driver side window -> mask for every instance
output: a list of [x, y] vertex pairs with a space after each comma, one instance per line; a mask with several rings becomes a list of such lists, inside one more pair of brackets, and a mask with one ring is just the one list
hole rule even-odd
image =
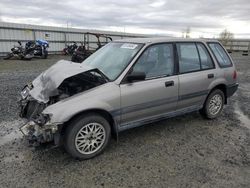
[[144, 72], [146, 75], [146, 79], [150, 79], [152, 78], [169, 76], [173, 75], [174, 71], [174, 60], [173, 45], [171, 44], [158, 44], [149, 47], [145, 50], [136, 63], [133, 68], [133, 72]]

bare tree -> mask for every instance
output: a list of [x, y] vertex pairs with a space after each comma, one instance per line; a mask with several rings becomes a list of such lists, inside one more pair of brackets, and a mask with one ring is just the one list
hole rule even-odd
[[226, 29], [224, 29], [219, 35], [219, 40], [223, 45], [227, 45], [229, 41], [233, 39], [234, 38], [234, 34], [229, 31]]

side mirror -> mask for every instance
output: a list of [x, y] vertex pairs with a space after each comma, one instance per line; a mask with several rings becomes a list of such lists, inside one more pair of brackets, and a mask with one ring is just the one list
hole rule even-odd
[[18, 43], [21, 47], [21, 42], [19, 41], [18, 42]]
[[127, 75], [126, 79], [128, 82], [139, 81], [145, 80], [146, 76], [147, 75], [143, 72], [132, 72], [131, 74]]

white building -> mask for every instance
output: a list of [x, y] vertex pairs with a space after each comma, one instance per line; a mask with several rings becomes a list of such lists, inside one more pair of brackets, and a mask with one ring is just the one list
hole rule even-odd
[[[10, 51], [10, 49], [20, 41], [24, 43], [31, 40], [42, 39], [49, 41], [49, 53], [61, 52], [65, 45], [70, 43], [75, 42], [79, 43], [84, 41], [84, 37], [88, 39], [90, 46], [94, 48], [96, 47], [97, 38], [95, 36], [86, 34], [87, 32], [105, 34], [111, 36], [113, 40], [124, 38], [133, 37], [146, 37], [146, 35], [134, 34], [125, 33], [119, 32], [104, 31], [94, 30], [81, 29], [69, 28], [57, 27], [43, 26], [23, 24], [0, 22], [0, 56]], [[101, 42], [106, 42], [104, 38]]]

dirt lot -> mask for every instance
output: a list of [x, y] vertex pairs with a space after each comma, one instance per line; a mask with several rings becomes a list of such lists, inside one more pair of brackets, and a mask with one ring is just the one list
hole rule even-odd
[[32, 80], [42, 71], [63, 57], [55, 56], [50, 56], [48, 60], [38, 60], [26, 61], [12, 60], [6, 61], [0, 60], [0, 177], [0, 187], [127, 187], [238, 187], [250, 187], [250, 181], [250, 65], [250, 57], [244, 56], [233, 56], [237, 66], [240, 85], [238, 92], [230, 100], [221, 117], [215, 120], [204, 120], [197, 112], [131, 130], [120, 134], [119, 142], [112, 140], [111, 144], [103, 154], [93, 159], [85, 161], [77, 161], [73, 159], [61, 148], [51, 148], [45, 146], [34, 149], [23, 139], [18, 129], [22, 122], [17, 115], [17, 103], [18, 93], [26, 83]]

